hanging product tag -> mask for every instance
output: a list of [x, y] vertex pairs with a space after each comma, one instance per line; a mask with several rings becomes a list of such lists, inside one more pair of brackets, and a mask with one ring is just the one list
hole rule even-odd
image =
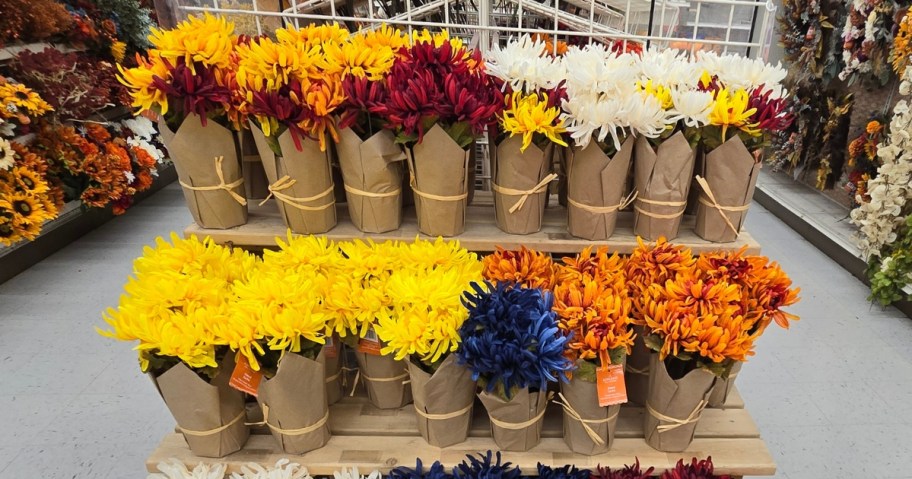
[[597, 389], [600, 407], [605, 407], [613, 405], [625, 403], [628, 401], [626, 387], [624, 379], [624, 367], [621, 365], [608, 365], [610, 366], [597, 368], [596, 376], [597, 380]]
[[262, 371], [254, 371], [251, 367], [248, 360], [245, 356], [240, 356], [233, 371], [229, 382], [229, 386], [246, 393], [250, 394], [255, 397], [258, 395], [258, 387], [263, 377]]
[[377, 356], [381, 355], [381, 344], [373, 328], [369, 328], [364, 338], [360, 339], [357, 348], [358, 352]]
[[326, 358], [335, 358], [339, 356], [339, 346], [332, 335], [328, 337], [326, 337], [324, 347], [324, 353]]

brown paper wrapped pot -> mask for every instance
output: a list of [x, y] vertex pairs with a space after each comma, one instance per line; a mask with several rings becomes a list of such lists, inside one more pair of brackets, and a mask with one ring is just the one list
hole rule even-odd
[[202, 457], [222, 457], [240, 450], [249, 438], [249, 428], [245, 423], [246, 419], [245, 398], [244, 393], [232, 388], [228, 384], [234, 365], [233, 355], [229, 354], [220, 364], [219, 373], [211, 382], [207, 382], [182, 363], [177, 365], [160, 375], [152, 378], [194, 455]]
[[499, 449], [506, 451], [526, 451], [536, 446], [540, 441], [544, 414], [548, 400], [545, 391], [531, 392], [527, 389], [522, 389], [513, 396], [509, 401], [505, 401], [495, 394], [484, 392], [477, 394], [487, 411], [491, 422], [492, 437]]
[[358, 364], [360, 381], [364, 386], [371, 404], [379, 409], [398, 409], [412, 402], [411, 387], [407, 383], [409, 375], [406, 361], [397, 361], [391, 356], [374, 355], [357, 351], [355, 355]]
[[251, 199], [262, 200], [266, 198], [269, 193], [268, 189], [269, 183], [255, 142], [251, 132], [248, 128], [239, 133], [240, 145], [242, 157], [242, 166], [246, 198]]
[[[158, 122], [161, 137], [175, 166], [187, 205], [195, 222], [203, 228], [224, 229], [246, 224], [248, 215], [243, 181], [240, 146], [236, 133], [209, 119], [204, 127], [200, 116], [192, 114], [185, 119], [176, 132], [172, 132], [164, 120]], [[216, 158], [223, 158], [220, 162], [216, 163]], [[218, 177], [221, 168], [222, 179]]]
[[471, 424], [476, 384], [471, 378], [471, 372], [464, 366], [457, 364], [455, 355], [450, 354], [432, 376], [410, 361], [408, 363], [412, 394], [419, 431], [427, 443], [436, 447], [446, 447], [466, 441]]
[[547, 201], [550, 181], [555, 177], [550, 175], [550, 165], [552, 161], [553, 145], [549, 145], [544, 151], [531, 143], [525, 151], [521, 151], [522, 139], [516, 135], [503, 140], [494, 148], [491, 159], [496, 226], [508, 234], [528, 234], [538, 232], [541, 228], [542, 219]]
[[568, 230], [571, 235], [593, 241], [608, 239], [614, 231], [619, 210], [623, 208], [623, 194], [635, 141], [631, 136], [622, 144], [621, 148], [611, 159], [604, 153], [595, 141], [591, 141], [585, 148], [574, 147], [569, 151], [568, 172]]
[[423, 141], [406, 150], [412, 180], [411, 184], [418, 217], [418, 230], [425, 235], [450, 237], [460, 235], [465, 229], [465, 216], [469, 192], [469, 162], [474, 144], [465, 149], [461, 148], [439, 125], [434, 125], [424, 136]]
[[[570, 450], [576, 453], [586, 455], [592, 455], [604, 453], [610, 449], [614, 439], [617, 421], [621, 406], [620, 404], [607, 407], [599, 407], [597, 384], [574, 377], [568, 383], [561, 383], [562, 400], [566, 405], [563, 409], [563, 437]], [[592, 435], [587, 431], [586, 426], [591, 431]], [[591, 436], [596, 436], [598, 440]]]
[[658, 148], [654, 148], [648, 139], [641, 136], [636, 141], [634, 173], [636, 190], [638, 195], [634, 204], [634, 233], [651, 241], [664, 237], [670, 241], [676, 237], [683, 216], [692, 179], [695, 159], [695, 152], [691, 147], [684, 135], [679, 131], [661, 142]]
[[340, 141], [336, 146], [347, 198], [347, 205], [353, 223], [361, 232], [380, 233], [399, 229], [402, 217], [402, 162], [404, 155], [400, 146], [396, 144], [393, 134], [387, 130], [380, 131], [364, 141], [348, 127], [340, 132]]
[[714, 150], [705, 154], [703, 169], [705, 174], [704, 178], [710, 192], [700, 185], [699, 198], [697, 206], [695, 231], [698, 236], [708, 241], [724, 243], [736, 241], [745, 220], [762, 164], [756, 160], [743, 144], [739, 137], [735, 136]]
[[331, 230], [336, 224], [336, 216], [332, 170], [329, 151], [320, 151], [318, 141], [302, 138], [300, 142], [302, 147], [300, 151], [296, 148], [290, 131], [286, 131], [278, 137], [278, 144], [283, 155], [278, 155], [271, 149], [265, 136], [256, 124], [251, 123], [251, 131], [258, 148], [276, 204], [285, 223], [294, 232], [300, 234], [320, 234]]
[[654, 449], [665, 452], [680, 452], [686, 449], [692, 441], [696, 427], [716, 380], [716, 376], [704, 369], [696, 369], [686, 374], [683, 378], [675, 380], [669, 376], [664, 361], [659, 361], [657, 353], [653, 353], [650, 360], [649, 392], [646, 405], [646, 412], [644, 422], [644, 431], [647, 444]]
[[259, 386], [257, 400], [264, 413], [266, 424], [284, 452], [291, 454], [301, 454], [324, 446], [330, 437], [329, 416], [325, 386], [325, 362], [324, 353], [322, 350], [315, 361], [293, 353], [285, 354], [279, 362], [276, 375], [270, 379], [263, 379]]
[[342, 359], [343, 351], [341, 350], [342, 344], [338, 337], [333, 337], [333, 346], [324, 347], [325, 351], [324, 355], [325, 359], [325, 376], [326, 392], [328, 405], [334, 404], [341, 399], [343, 392], [343, 372]]
[[732, 366], [728, 378], [724, 379], [718, 378], [710, 395], [708, 407], [721, 408], [724, 406], [727, 401], [733, 387], [735, 380], [742, 368], [743, 362], [735, 362]]
[[625, 383], [627, 390], [628, 402], [633, 404], [644, 405], [647, 399], [649, 384], [649, 371], [650, 357], [652, 353], [646, 346], [643, 339], [645, 336], [645, 328], [641, 326], [634, 326], [633, 329], [636, 335], [631, 352], [626, 358], [625, 373]]

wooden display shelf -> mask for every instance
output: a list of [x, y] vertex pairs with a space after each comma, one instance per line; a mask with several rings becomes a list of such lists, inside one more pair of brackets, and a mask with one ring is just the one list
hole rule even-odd
[[[522, 245], [542, 252], [568, 254], [576, 253], [589, 246], [607, 244], [612, 250], [622, 254], [630, 254], [637, 246], [637, 239], [633, 232], [633, 214], [628, 212], [620, 213], [615, 233], [606, 241], [589, 241], [571, 236], [566, 229], [566, 209], [558, 206], [546, 208], [542, 230], [537, 233], [526, 235], [509, 235], [498, 229], [495, 223], [493, 206], [484, 203], [485, 199], [481, 197], [472, 205], [468, 207], [465, 232], [453, 238], [469, 251], [492, 252], [498, 246], [508, 249], [518, 249]], [[250, 203], [248, 224], [223, 230], [202, 228], [194, 223], [185, 228], [185, 236], [196, 235], [200, 237], [208, 236], [218, 243], [245, 247], [276, 248], [276, 237], [284, 239], [288, 232], [274, 203], [274, 199], [261, 206]], [[418, 232], [414, 208], [405, 210], [402, 226], [396, 231], [379, 234], [362, 233], [351, 222], [345, 205], [337, 205], [338, 226], [323, 235], [333, 240], [343, 241], [359, 238], [369, 238], [379, 241], [387, 240], [412, 241], [417, 237], [431, 238]], [[736, 250], [746, 246], [748, 254], [759, 254], [760, 246], [746, 231], [742, 231], [737, 241], [730, 243], [713, 243], [697, 237], [693, 230], [695, 218], [685, 217], [680, 229], [679, 236], [672, 241], [677, 244], [691, 248], [695, 253], [723, 250]]]
[[[397, 466], [414, 467], [416, 457], [426, 464], [439, 460], [448, 468], [462, 462], [466, 455], [498, 449], [490, 436], [489, 423], [483, 406], [476, 401], [472, 426], [466, 442], [443, 449], [428, 445], [419, 435], [412, 404], [397, 410], [379, 410], [370, 405], [364, 397], [345, 398], [330, 408], [330, 426], [333, 436], [325, 447], [296, 457], [283, 453], [265, 428], [255, 428], [245, 447], [241, 451], [219, 459], [200, 458], [192, 454], [181, 434], [173, 433], [166, 436], [146, 462], [149, 471], [154, 471], [159, 462], [174, 458], [190, 466], [202, 462], [225, 462], [230, 472], [239, 471], [242, 465], [253, 462], [268, 466], [285, 457], [306, 466], [312, 475], [330, 475], [344, 467], [358, 466], [363, 472], [378, 469], [385, 473]], [[688, 449], [679, 453], [666, 453], [654, 450], [645, 443], [642, 430], [643, 408], [632, 406], [622, 407], [617, 428], [617, 435], [611, 450], [605, 454], [587, 456], [571, 453], [562, 438], [560, 406], [552, 403], [548, 406], [540, 444], [528, 452], [504, 452], [504, 460], [513, 462], [527, 474], [535, 474], [537, 463], [552, 465], [574, 464], [580, 467], [593, 468], [598, 465], [620, 468], [638, 458], [644, 467], [655, 467], [658, 472], [673, 467], [679, 458], [712, 456], [717, 474], [750, 475], [774, 475], [776, 468], [753, 420], [743, 406], [743, 401], [735, 389], [723, 408], [705, 410], [696, 430], [694, 441]], [[259, 419], [259, 412], [255, 407], [250, 414], [251, 423]]]

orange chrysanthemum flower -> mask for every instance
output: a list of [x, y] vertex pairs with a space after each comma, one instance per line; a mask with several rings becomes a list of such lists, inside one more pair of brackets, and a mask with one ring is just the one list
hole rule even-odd
[[580, 281], [561, 281], [554, 289], [554, 310], [559, 318], [559, 326], [564, 333], [571, 336], [566, 356], [574, 362], [581, 360], [597, 360], [599, 367], [614, 363], [611, 359], [612, 352], [621, 348], [624, 354], [629, 353], [633, 343], [634, 333], [630, 329], [631, 300], [624, 289], [619, 290], [609, 287], [592, 278], [587, 278]]
[[638, 245], [626, 262], [626, 277], [628, 289], [633, 301], [634, 309], [633, 316], [635, 324], [643, 325], [643, 293], [653, 284], [664, 285], [668, 280], [673, 279], [682, 273], [693, 275], [696, 261], [689, 249], [669, 243], [663, 238], [659, 238], [655, 245], [647, 245], [638, 237]]
[[618, 284], [613, 286], [617, 289], [626, 289], [625, 274], [626, 260], [615, 252], [609, 255], [608, 247], [599, 247], [593, 255], [590, 247], [588, 247], [575, 257], [564, 257], [557, 273], [559, 282], [571, 281], [580, 283], [586, 279], [592, 279], [604, 285], [608, 285], [618, 282]]
[[555, 282], [556, 267], [550, 255], [530, 250], [523, 246], [519, 251], [504, 250], [503, 248], [498, 247], [496, 252], [483, 258], [483, 275], [486, 280], [501, 282], [514, 282], [528, 288], [538, 288], [550, 290]]

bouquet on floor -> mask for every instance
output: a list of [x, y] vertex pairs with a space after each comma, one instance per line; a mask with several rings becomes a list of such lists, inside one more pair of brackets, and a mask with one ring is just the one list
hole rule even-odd
[[401, 50], [408, 46], [408, 38], [399, 30], [384, 25], [379, 28], [351, 35], [347, 41], [331, 50], [333, 55], [341, 60], [354, 59], [357, 63], [346, 67], [342, 82], [344, 99], [339, 108], [339, 142], [337, 146], [350, 214], [355, 225], [362, 231], [376, 233], [398, 229], [401, 223], [402, 201], [402, 162], [405, 158], [401, 146], [396, 144], [392, 126], [377, 110], [388, 98], [386, 78]]
[[234, 99], [236, 50], [239, 39], [233, 33], [234, 26], [226, 20], [207, 14], [201, 18], [191, 16], [171, 30], [153, 29], [150, 39], [153, 46], [144, 57], [137, 55], [138, 66], [131, 68], [120, 68], [118, 79], [128, 88], [136, 112], [158, 117], [163, 140], [175, 164], [186, 201], [195, 221], [205, 228], [228, 228], [247, 223], [247, 212], [241, 168], [240, 144], [236, 131], [243, 126], [243, 118]]
[[737, 238], [745, 220], [761, 165], [760, 156], [775, 134], [789, 127], [792, 120], [781, 83], [787, 73], [779, 66], [772, 66], [761, 61], [734, 55], [718, 55], [701, 51], [698, 62], [703, 70], [696, 89], [711, 93], [713, 98], [708, 125], [700, 128], [698, 134], [703, 147], [703, 157], [697, 169], [699, 192], [696, 231], [701, 238], [716, 242], [731, 242]]
[[492, 149], [492, 171], [496, 221], [499, 228], [508, 233], [525, 234], [539, 231], [548, 196], [550, 182], [557, 177], [551, 170], [556, 146], [568, 146], [562, 135], [565, 131], [564, 122], [560, 117], [560, 103], [567, 96], [563, 86], [565, 75], [560, 60], [553, 57], [545, 42], [533, 38], [526, 34], [517, 39], [511, 39], [503, 48], [496, 46], [486, 54], [485, 63], [487, 73], [503, 85], [505, 107], [499, 117], [497, 133], [492, 137], [496, 148]]
[[386, 95], [376, 101], [371, 110], [381, 116], [396, 135], [396, 141], [405, 147], [421, 232], [433, 236], [456, 236], [464, 231], [465, 211], [472, 188], [470, 174], [474, 169], [471, 165], [474, 141], [503, 107], [503, 95], [492, 79], [485, 74], [480, 52], [469, 50], [458, 38], [451, 38], [446, 31], [434, 34], [424, 31], [414, 33], [409, 48], [400, 49], [398, 56], [385, 80]]
[[624, 275], [624, 260], [616, 254], [610, 256], [603, 246], [593, 253], [588, 247], [575, 258], [565, 258], [558, 272], [558, 283], [554, 290], [555, 299], [554, 310], [558, 317], [560, 330], [570, 340], [565, 355], [576, 367], [569, 382], [561, 385], [561, 403], [564, 409], [564, 439], [572, 451], [588, 455], [606, 452], [611, 447], [621, 403], [626, 402], [626, 393], [602, 398], [597, 385], [600, 378], [612, 376], [623, 378], [626, 357], [633, 345], [635, 335], [631, 328], [631, 303]]
[[599, 45], [592, 44], [582, 48], [572, 47], [562, 58], [564, 70], [575, 73], [568, 75], [566, 86], [568, 99], [563, 102], [562, 118], [574, 142], [568, 165], [568, 228], [571, 235], [591, 240], [605, 240], [613, 234], [618, 211], [626, 207], [635, 195], [624, 196], [636, 133], [655, 138], [665, 132], [671, 114], [657, 97], [638, 90], [637, 83], [639, 77], [638, 58], [631, 54], [616, 54]]
[[549, 382], [567, 381], [566, 375], [574, 366], [564, 355], [569, 339], [560, 332], [555, 314], [552, 310], [553, 298], [551, 293], [535, 288], [520, 288], [511, 283], [486, 283], [473, 283], [471, 292], [466, 293], [464, 303], [470, 314], [460, 329], [463, 345], [457, 353], [460, 364], [466, 365], [483, 390], [479, 395], [491, 419], [493, 438], [500, 449], [524, 451], [534, 447], [540, 440], [542, 421], [548, 400], [547, 387]]
[[110, 307], [103, 316], [112, 329], [98, 332], [104, 336], [124, 341], [137, 341], [141, 369], [152, 378], [194, 454], [206, 457], [222, 457], [242, 448], [249, 434], [243, 393], [228, 386], [235, 363], [231, 348], [238, 348], [220, 338], [219, 329], [231, 323], [232, 283], [242, 279], [257, 263], [256, 257], [240, 250], [232, 251], [209, 240], [199, 241], [196, 237], [181, 239], [172, 233], [171, 244], [159, 237], [154, 247], [145, 247], [143, 256], [134, 261], [133, 272], [116, 309]]
[[456, 242], [446, 242], [441, 239], [431, 242], [416, 239], [413, 244], [401, 246], [401, 268], [394, 272], [387, 285], [391, 303], [390, 314], [380, 317], [376, 326], [377, 337], [384, 343], [381, 353], [391, 355], [397, 360], [407, 360], [411, 388], [420, 432], [429, 444], [440, 448], [462, 442], [466, 439], [471, 422], [476, 384], [467, 367], [457, 364], [455, 352], [460, 348], [461, 338], [458, 331], [469, 315], [461, 302], [464, 292], [470, 289], [470, 284], [481, 280], [482, 265], [475, 254], [467, 251]]

